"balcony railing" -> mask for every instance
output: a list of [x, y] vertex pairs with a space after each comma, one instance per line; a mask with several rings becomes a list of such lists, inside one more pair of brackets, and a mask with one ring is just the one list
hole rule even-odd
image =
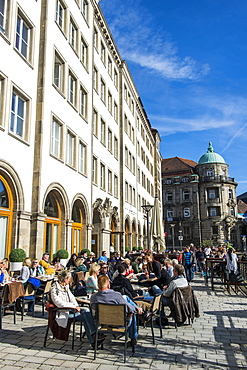
[[207, 182], [218, 181], [223, 182], [225, 181], [234, 182], [234, 178], [229, 177], [224, 175], [216, 175], [212, 176], [202, 176], [201, 179], [203, 182]]

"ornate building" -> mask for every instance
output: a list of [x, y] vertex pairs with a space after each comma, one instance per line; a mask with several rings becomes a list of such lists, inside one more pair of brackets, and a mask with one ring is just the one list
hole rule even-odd
[[162, 160], [162, 180], [163, 202], [163, 212], [165, 224], [165, 230], [167, 237], [167, 245], [176, 247], [193, 243], [198, 246], [205, 240], [212, 240], [214, 244], [218, 245], [227, 240], [234, 244], [237, 248], [241, 246], [239, 224], [237, 224], [237, 209], [236, 188], [237, 184], [233, 178], [229, 177], [228, 166], [222, 156], [215, 153], [211, 142], [206, 153], [200, 157], [198, 163], [188, 160], [176, 157]]
[[65, 248], [71, 253], [86, 248], [92, 249], [98, 254], [103, 250], [109, 251], [110, 242], [123, 252], [126, 246], [145, 246], [147, 237], [142, 204], [153, 204], [155, 195], [160, 199], [161, 179], [161, 157], [159, 151], [160, 138], [158, 132], [152, 128], [126, 63], [121, 57], [97, 0], [42, 0], [30, 1], [2, 0], [0, 12], [0, 142], [0, 256], [8, 256], [11, 249], [18, 247], [25, 249], [30, 257], [40, 257], [44, 251], [54, 254], [59, 248]]

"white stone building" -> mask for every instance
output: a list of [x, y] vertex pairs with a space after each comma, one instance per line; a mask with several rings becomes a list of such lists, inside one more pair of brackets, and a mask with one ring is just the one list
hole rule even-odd
[[110, 243], [114, 243], [115, 249], [124, 252], [125, 247], [145, 246], [147, 236], [145, 218], [141, 207], [144, 203], [153, 204], [155, 195], [160, 198], [161, 180], [161, 157], [159, 151], [160, 138], [158, 132], [152, 128], [126, 64], [121, 58], [97, 0], [0, 0], [0, 193], [0, 256], [8, 256], [11, 249], [18, 247], [25, 249], [29, 257], [40, 257], [45, 250], [52, 253], [63, 247], [70, 252], [78, 252], [83, 248], [93, 249], [98, 255], [103, 249], [109, 251]]

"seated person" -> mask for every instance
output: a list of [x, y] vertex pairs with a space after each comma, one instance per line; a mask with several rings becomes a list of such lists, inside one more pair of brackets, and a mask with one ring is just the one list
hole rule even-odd
[[55, 274], [55, 271], [53, 266], [50, 266], [52, 265], [48, 262], [49, 260], [49, 253], [44, 253], [42, 257], [42, 259], [39, 263], [44, 269], [45, 270], [45, 274], [49, 275], [51, 274]]
[[91, 294], [98, 291], [98, 280], [97, 278], [99, 274], [100, 267], [98, 264], [94, 263], [90, 265], [89, 272], [89, 276], [87, 280], [86, 281], [86, 288], [87, 294]]
[[108, 265], [104, 263], [102, 263], [101, 262], [100, 267], [99, 275], [107, 275], [110, 281], [111, 284], [112, 282], [112, 274], [109, 270]]
[[[99, 289], [98, 292], [92, 295], [90, 301], [90, 306], [95, 312], [97, 303], [118, 304], [125, 304], [127, 313], [132, 314], [138, 314], [142, 314], [142, 309], [137, 306], [128, 296], [122, 296], [121, 293], [115, 291], [110, 288], [110, 281], [106, 275], [101, 275], [98, 279], [98, 285]], [[129, 330], [129, 336], [131, 340], [136, 342], [138, 335], [136, 319], [136, 315], [133, 315], [131, 319], [128, 324]], [[131, 327], [132, 319], [133, 321], [133, 327]], [[134, 336], [133, 334], [134, 331]]]
[[73, 274], [77, 272], [86, 272], [87, 270], [87, 268], [83, 262], [83, 259], [81, 258], [77, 258], [75, 262], [76, 269], [71, 273]]
[[[67, 325], [69, 318], [73, 318], [73, 314], [71, 310], [73, 309], [77, 310], [75, 320], [77, 321], [83, 321], [85, 329], [88, 340], [93, 349], [95, 346], [95, 338], [96, 328], [91, 314], [89, 308], [83, 307], [79, 307], [77, 302], [74, 296], [71, 292], [69, 286], [69, 280], [71, 276], [70, 272], [63, 270], [58, 275], [58, 281], [53, 283], [51, 287], [50, 294], [51, 299], [54, 305], [58, 308], [68, 308], [68, 311], [63, 312], [63, 315], [59, 315], [59, 311], [56, 315], [56, 321], [58, 325], [65, 328]], [[100, 346], [105, 338], [101, 338], [96, 345]]]
[[3, 283], [4, 282], [4, 278], [3, 263], [3, 258], [0, 258], [0, 283]]
[[64, 269], [64, 266], [61, 264], [60, 259], [59, 257], [54, 257], [53, 261], [52, 261], [51, 265], [54, 266], [54, 270], [56, 271], [60, 271]]
[[31, 259], [28, 257], [26, 257], [23, 262], [23, 263], [19, 278], [21, 281], [22, 279], [24, 284], [29, 278], [30, 276], [30, 269], [32, 265]]
[[36, 259], [34, 259], [32, 263], [32, 265], [30, 269], [30, 276], [33, 277], [40, 276], [41, 274], [41, 276], [45, 274], [44, 268], [40, 265], [39, 266], [39, 261]]
[[158, 294], [162, 293], [163, 294], [162, 303], [163, 301], [163, 306], [167, 306], [171, 307], [171, 297], [176, 288], [188, 287], [188, 282], [186, 278], [184, 277], [185, 271], [184, 266], [178, 264], [174, 266], [174, 278], [170, 283], [163, 291], [157, 286], [156, 285], [152, 287], [154, 294]]
[[89, 268], [91, 264], [96, 263], [97, 263], [97, 261], [95, 257], [95, 253], [94, 252], [90, 252], [89, 257], [88, 256], [84, 262], [84, 264], [88, 266], [88, 268]]
[[167, 271], [171, 278], [173, 278], [174, 274], [173, 273], [173, 265], [171, 260], [170, 259], [166, 259], [165, 262], [165, 267]]
[[102, 251], [102, 253], [98, 259], [98, 263], [103, 262], [107, 264], [108, 260], [106, 253], [106, 251]]
[[142, 271], [141, 267], [142, 261], [142, 259], [138, 257], [137, 257], [135, 261], [132, 262], [132, 267], [135, 275], [136, 274], [141, 273]]
[[112, 283], [112, 289], [115, 290], [120, 291], [122, 288], [124, 292], [124, 293], [132, 299], [138, 296], [137, 292], [134, 290], [128, 278], [126, 278], [126, 273], [127, 267], [125, 263], [122, 263], [122, 264], [118, 266], [118, 276], [115, 277]]
[[148, 251], [145, 255], [145, 256], [147, 260], [147, 267], [149, 278], [154, 277], [156, 277], [158, 280], [161, 276], [161, 266], [159, 262], [155, 260], [154, 259], [153, 254], [149, 252]]
[[70, 258], [66, 265], [66, 268], [69, 270], [76, 268], [76, 266], [75, 262], [77, 258], [77, 257], [76, 253], [73, 253]]

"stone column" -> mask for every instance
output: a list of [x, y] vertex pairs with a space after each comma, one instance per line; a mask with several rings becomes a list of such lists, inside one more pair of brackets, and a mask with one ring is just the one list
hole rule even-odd
[[31, 212], [19, 211], [17, 215], [17, 231], [18, 229], [17, 238], [17, 248], [19, 248], [24, 249], [28, 257], [30, 253], [29, 248], [30, 237], [31, 219]]
[[91, 224], [90, 224], [86, 225], [85, 241], [83, 236], [83, 248], [89, 248], [87, 249], [92, 250], [92, 235], [93, 225]]
[[110, 249], [109, 251], [110, 245], [110, 240], [111, 230], [107, 229], [102, 229], [101, 240], [101, 244], [99, 252], [101, 253], [103, 250], [106, 251], [108, 257], [110, 254]]
[[31, 224], [36, 226], [30, 230], [36, 233], [33, 236], [31, 231], [31, 240], [35, 240], [36, 242], [35, 244], [31, 243], [29, 257], [41, 259], [43, 253], [44, 243], [44, 227], [46, 215], [42, 213], [37, 213], [32, 215]]

